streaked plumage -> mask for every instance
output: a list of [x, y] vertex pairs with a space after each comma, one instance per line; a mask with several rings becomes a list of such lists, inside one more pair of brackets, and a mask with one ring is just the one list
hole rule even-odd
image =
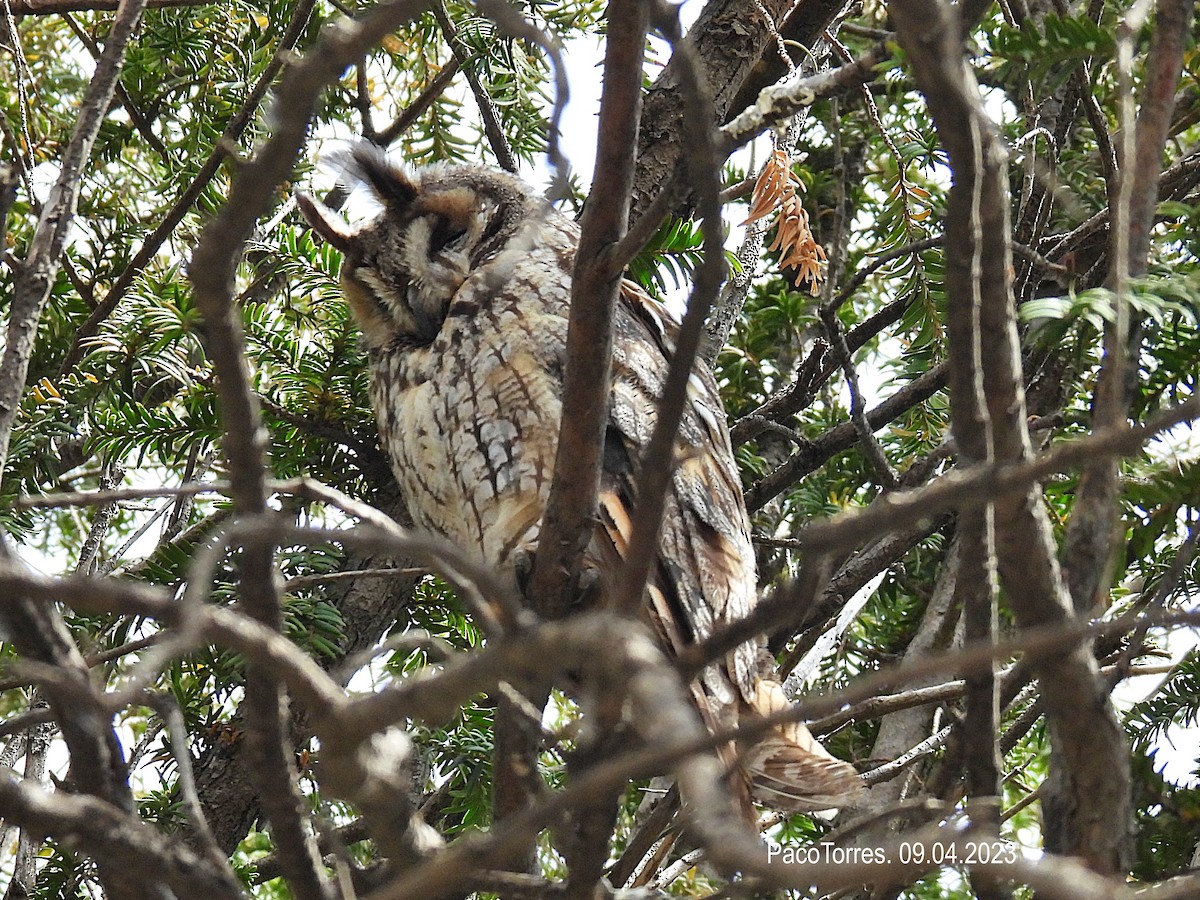
[[[353, 164], [385, 207], [378, 219], [353, 233], [312, 199], [299, 198], [312, 227], [345, 254], [342, 284], [364, 336], [371, 369], [371, 396], [382, 439], [416, 525], [443, 535], [487, 563], [511, 574], [518, 559], [536, 550], [539, 525], [551, 480], [560, 416], [571, 276], [578, 228], [516, 178], [481, 168], [434, 167], [410, 174], [395, 168], [373, 149], [355, 149]], [[681, 453], [665, 512], [657, 565], [647, 592], [647, 616], [669, 652], [710, 635], [721, 623], [748, 615], [757, 599], [748, 521], [715, 381], [704, 365], [696, 364], [679, 436]], [[605, 447], [598, 527], [588, 549], [588, 563], [603, 576], [618, 564], [630, 535], [636, 462], [651, 434], [678, 324], [667, 310], [630, 282], [624, 283], [615, 323], [612, 400]], [[861, 788], [853, 768], [829, 755], [801, 725], [778, 728], [740, 757], [756, 800], [782, 810], [822, 808], [842, 804]], [[764, 646], [746, 644], [704, 672], [692, 690], [710, 727], [734, 725], [747, 711], [772, 712], [786, 703]]]

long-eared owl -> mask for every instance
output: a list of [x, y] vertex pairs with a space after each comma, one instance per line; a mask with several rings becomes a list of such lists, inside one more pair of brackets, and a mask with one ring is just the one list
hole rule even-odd
[[[438, 533], [510, 576], [517, 562], [534, 553], [553, 471], [561, 411], [572, 272], [578, 229], [519, 179], [480, 167], [436, 167], [407, 173], [364, 144], [351, 152], [351, 167], [381, 202], [383, 211], [374, 221], [354, 231], [319, 203], [301, 195], [300, 208], [316, 232], [344, 254], [341, 282], [368, 349], [372, 401], [382, 440], [416, 526]], [[757, 598], [748, 520], [715, 380], [698, 362], [689, 381], [689, 403], [677, 438], [683, 447], [667, 501], [656, 563], [646, 595], [646, 615], [668, 653], [710, 635], [723, 623], [749, 614]], [[629, 541], [637, 463], [652, 432], [678, 325], [671, 313], [629, 281], [623, 284], [615, 321], [613, 375], [597, 525], [585, 561], [602, 576], [621, 559]], [[739, 756], [738, 765], [756, 800], [778, 810], [800, 810], [842, 805], [862, 787], [853, 767], [829, 755], [801, 724], [780, 726]], [[740, 715], [776, 712], [786, 702], [764, 645], [751, 641], [707, 669], [691, 689], [709, 728], [735, 726]]]

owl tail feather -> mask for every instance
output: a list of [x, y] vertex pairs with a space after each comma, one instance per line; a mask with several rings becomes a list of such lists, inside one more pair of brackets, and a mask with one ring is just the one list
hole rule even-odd
[[[749, 776], [751, 797], [758, 803], [781, 812], [795, 812], [834, 808], [849, 805], [863, 793], [864, 785], [856, 771], [850, 764], [833, 756], [812, 735], [801, 722], [778, 724], [755, 744], [744, 751], [740, 761]], [[756, 695], [748, 704], [751, 713], [766, 717], [787, 709], [790, 705], [779, 683], [768, 679], [759, 679], [755, 684]]]

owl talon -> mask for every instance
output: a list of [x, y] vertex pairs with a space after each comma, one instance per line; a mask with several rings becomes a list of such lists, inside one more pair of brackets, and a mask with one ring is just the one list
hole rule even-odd
[[[592, 608], [600, 601], [601, 573], [595, 567], [585, 567], [580, 571], [577, 589], [577, 598], [576, 608]], [[526, 548], [517, 548], [510, 556], [517, 588], [523, 594], [527, 596], [536, 562], [536, 551]]]
[[601, 574], [597, 569], [590, 567], [584, 567], [580, 573], [578, 587], [578, 607], [586, 609], [598, 606], [601, 598]]
[[518, 590], [523, 594], [527, 594], [535, 564], [536, 558], [535, 551], [525, 548], [517, 548], [512, 553], [510, 557]]

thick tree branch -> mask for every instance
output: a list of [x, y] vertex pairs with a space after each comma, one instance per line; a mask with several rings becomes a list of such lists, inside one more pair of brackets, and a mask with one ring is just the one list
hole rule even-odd
[[540, 538], [529, 593], [535, 611], [555, 619], [568, 611], [577, 591], [581, 553], [590, 537], [595, 512], [611, 387], [612, 327], [623, 270], [611, 261], [612, 248], [625, 233], [635, 157], [634, 144], [641, 101], [641, 64], [648, 13], [643, 0], [622, 0], [623, 5], [613, 7], [609, 14], [629, 26], [610, 33], [606, 51], [596, 167], [589, 205], [584, 212], [572, 283], [571, 310], [567, 337], [562, 420], [556, 452], [554, 476], [540, 530]]
[[[789, 17], [795, 19], [787, 38], [811, 48], [844, 5], [843, 0], [808, 0], [799, 4], [768, 0], [752, 9], [732, 0], [715, 0], [707, 5], [687, 35], [701, 64], [699, 84], [706, 85], [712, 99], [712, 117], [707, 124], [718, 125], [726, 121], [742, 95], [748, 93], [747, 104], [759, 89], [777, 78], [769, 66], [759, 71], [754, 69], [765, 54], [773, 64], [777, 58], [772, 36]], [[654, 202], [657, 210], [652, 217], [660, 222], [685, 194], [680, 176], [686, 167], [682, 164], [689, 150], [684, 133], [682, 83], [686, 76], [672, 61], [647, 92], [638, 133], [638, 167], [633, 189], [631, 220], [643, 219]], [[764, 122], [754, 133], [758, 134], [767, 126]]]
[[7, 818], [26, 828], [54, 837], [68, 847], [87, 853], [104, 868], [123, 870], [125, 883], [140, 886], [138, 892], [124, 895], [132, 897], [177, 897], [186, 900], [241, 899], [246, 896], [239, 881], [227, 867], [219, 867], [135, 816], [95, 797], [59, 792], [51, 794], [23, 779], [10, 769], [1, 769], [0, 774], [0, 804]]
[[710, 101], [701, 81], [699, 61], [682, 37], [676, 11], [658, 7], [659, 28], [676, 49], [673, 58], [689, 87], [681, 92], [685, 104], [684, 133], [691, 147], [686, 168], [698, 199], [698, 211], [702, 220], [704, 261], [695, 273], [687, 310], [678, 335], [659, 402], [652, 436], [640, 459], [636, 493], [637, 506], [624, 567], [618, 585], [614, 606], [633, 616], [641, 607], [644, 589], [657, 553], [659, 532], [665, 501], [675, 470], [675, 439], [688, 399], [688, 388], [704, 331], [704, 322], [725, 278], [724, 237], [720, 197], [720, 163], [714, 145], [712, 128], [707, 124], [712, 115]]
[[[1107, 324], [1104, 333], [1104, 358], [1097, 382], [1092, 412], [1094, 428], [1104, 428], [1125, 420], [1132, 400], [1140, 329], [1132, 320], [1123, 294], [1127, 289], [1127, 279], [1146, 273], [1163, 159], [1195, 0], [1160, 0], [1157, 5], [1157, 22], [1147, 62], [1144, 95], [1134, 134], [1132, 121], [1123, 122], [1125, 147], [1110, 239], [1110, 272], [1108, 282], [1117, 297], [1117, 322]], [[1119, 461], [1105, 458], [1084, 468], [1063, 547], [1063, 558], [1074, 607], [1083, 614], [1102, 604], [1110, 583], [1119, 517]], [[1125, 35], [1124, 42], [1132, 42], [1133, 35]], [[1130, 107], [1133, 98], [1123, 101]]]
[[[251, 384], [238, 312], [232, 301], [237, 266], [258, 216], [266, 211], [280, 184], [291, 174], [322, 90], [339, 76], [341, 71], [398, 26], [429, 6], [419, 0], [394, 0], [376, 7], [354, 22], [342, 21], [327, 31], [313, 49], [284, 78], [277, 93], [275, 132], [255, 158], [241, 169], [231, 187], [229, 199], [216, 219], [205, 229], [188, 269], [204, 324], [205, 344], [216, 374], [234, 507], [240, 517], [259, 517], [267, 510], [266, 436]], [[281, 686], [269, 671], [251, 666], [246, 674], [247, 742], [260, 799], [269, 818], [288, 881], [300, 898], [324, 898], [332, 896], [311, 831], [304, 825], [304, 803], [295, 780], [294, 761]], [[239, 568], [241, 598], [251, 616], [276, 629], [282, 622], [273, 564], [274, 544], [260, 535], [245, 540]]]
[[[984, 111], [975, 78], [966, 64], [955, 10], [938, 0], [894, 0], [891, 6], [899, 34], [955, 172], [948, 213], [968, 234], [947, 249], [947, 293], [951, 296], [978, 295], [980, 341], [977, 366], [991, 428], [991, 451], [997, 461], [1022, 462], [1030, 453], [1012, 284], [1008, 191], [1003, 147]], [[1093, 869], [1106, 875], [1125, 870], [1128, 851], [1129, 795], [1128, 748], [1089, 649], [1078, 646], [1038, 665], [1052, 736], [1051, 779], [1060, 785], [1061, 804], [1047, 808], [1047, 849], [1084, 857]], [[1022, 629], [1070, 620], [1072, 606], [1057, 563], [1050, 525], [1035, 483], [1021, 492], [996, 498], [995, 515], [999, 566], [1010, 604]]]

